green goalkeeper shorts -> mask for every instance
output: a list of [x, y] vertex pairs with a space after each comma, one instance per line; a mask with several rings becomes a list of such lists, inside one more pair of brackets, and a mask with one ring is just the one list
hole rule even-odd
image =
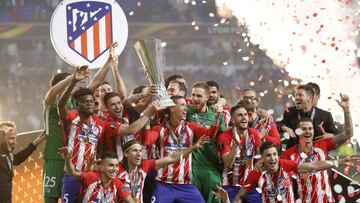
[[194, 167], [192, 170], [193, 174], [192, 181], [193, 179], [193, 184], [196, 185], [202, 194], [207, 203], [220, 203], [220, 201], [216, 196], [212, 194], [212, 191], [216, 191], [216, 185], [220, 185], [221, 179], [221, 175], [219, 171], [206, 169], [202, 169], [196, 168]]
[[64, 163], [66, 163], [62, 160], [45, 160], [43, 166], [43, 191], [44, 197], [57, 198], [59, 198], [61, 195], [62, 179], [64, 175]]

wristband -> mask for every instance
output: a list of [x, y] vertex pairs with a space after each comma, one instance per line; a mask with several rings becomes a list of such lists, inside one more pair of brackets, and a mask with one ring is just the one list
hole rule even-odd
[[333, 163], [336, 168], [339, 167], [339, 163], [338, 160], [334, 160], [334, 162]]

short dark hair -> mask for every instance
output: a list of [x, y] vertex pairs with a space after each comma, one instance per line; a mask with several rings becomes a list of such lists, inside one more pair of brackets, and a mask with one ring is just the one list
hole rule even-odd
[[209, 87], [206, 82], [198, 81], [199, 82], [195, 82], [192, 86], [192, 88], [200, 88], [204, 89], [207, 94], [209, 94]]
[[69, 73], [63, 72], [61, 73], [57, 73], [53, 75], [50, 81], [50, 86], [54, 86], [55, 85], [59, 82], [63, 80], [70, 75], [72, 74]]
[[243, 99], [239, 101], [237, 105], [238, 105], [246, 109], [247, 112], [255, 112], [256, 109], [252, 102], [251, 102], [247, 100]]
[[245, 106], [237, 104], [236, 105], [232, 107], [230, 111], [231, 115], [232, 116], [234, 112], [241, 108], [244, 108], [246, 110]]
[[310, 83], [305, 84], [312, 87], [313, 88], [316, 95], [320, 95], [320, 86], [316, 83], [312, 82], [308, 82]]
[[108, 81], [105, 81], [101, 82], [100, 86], [104, 85], [107, 84], [105, 85], [110, 85], [111, 87], [111, 85]]
[[[180, 95], [173, 95], [175, 96], [171, 96], [170, 98], [175, 104], [175, 106], [178, 102], [179, 101], [177, 100], [184, 99], [186, 98]], [[170, 108], [172, 107], [169, 107], [163, 110], [165, 114], [169, 116], [170, 114]]]
[[311, 119], [311, 118], [306, 117], [302, 117], [299, 121], [297, 126], [299, 126], [301, 122], [308, 122], [313, 123]]
[[186, 98], [180, 95], [174, 95], [176, 96], [172, 96], [169, 98], [173, 100], [172, 101], [176, 104], [177, 104], [177, 101], [181, 99], [185, 99]]
[[185, 78], [183, 76], [177, 73], [175, 74], [169, 75], [165, 80], [165, 88], [167, 88], [168, 87], [170, 82], [179, 78]]
[[179, 90], [184, 92], [186, 97], [187, 93], [187, 88], [185, 84], [181, 82], [174, 80], [173, 80], [168, 83], [170, 84], [171, 83], [175, 83], [179, 85]]
[[217, 82], [213, 81], [207, 81], [206, 84], [210, 87], [216, 87], [219, 92], [219, 86]]
[[309, 85], [299, 85], [295, 87], [295, 90], [300, 89], [304, 90], [307, 94], [314, 98], [314, 96], [315, 92], [313, 87]]
[[91, 89], [87, 88], [81, 88], [77, 89], [72, 95], [72, 98], [77, 102], [80, 98], [81, 97], [87, 95], [89, 95], [93, 96], [93, 91]]
[[136, 87], [132, 90], [132, 94], [137, 94], [142, 93], [143, 89], [149, 86], [146, 85], [140, 85]]
[[111, 159], [118, 159], [118, 157], [116, 153], [111, 151], [106, 151], [101, 153], [99, 159], [100, 157], [101, 161], [103, 161], [108, 158]]
[[261, 155], [264, 151], [273, 147], [276, 148], [276, 146], [271, 142], [263, 142], [260, 147], [260, 153]]
[[121, 98], [119, 94], [116, 92], [108, 92], [110, 93], [106, 93], [103, 98], [103, 103], [107, 108], [107, 104], [108, 100], [112, 98], [117, 96]]

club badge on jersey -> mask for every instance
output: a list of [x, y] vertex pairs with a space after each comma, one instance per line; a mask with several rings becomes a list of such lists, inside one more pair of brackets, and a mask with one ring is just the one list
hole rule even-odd
[[108, 58], [108, 54], [107, 51], [113, 42], [118, 42], [118, 46], [115, 50], [115, 54], [119, 55], [125, 46], [128, 35], [128, 26], [125, 14], [120, 7], [115, 1], [99, 0], [89, 0], [85, 1], [73, 0], [65, 0], [60, 3], [53, 14], [50, 25], [50, 33], [53, 46], [61, 58], [73, 66], [87, 65], [91, 68], [99, 68], [104, 64]]

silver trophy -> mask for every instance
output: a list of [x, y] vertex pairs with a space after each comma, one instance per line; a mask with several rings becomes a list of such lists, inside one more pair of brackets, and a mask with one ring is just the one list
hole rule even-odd
[[146, 76], [151, 84], [155, 84], [159, 90], [157, 96], [158, 101], [159, 99], [161, 107], [166, 107], [175, 106], [175, 104], [170, 98], [164, 85], [165, 85], [164, 76], [162, 66], [163, 52], [162, 54], [161, 40], [157, 39], [143, 39], [145, 40], [140, 40], [133, 45], [139, 57], [143, 67]]

